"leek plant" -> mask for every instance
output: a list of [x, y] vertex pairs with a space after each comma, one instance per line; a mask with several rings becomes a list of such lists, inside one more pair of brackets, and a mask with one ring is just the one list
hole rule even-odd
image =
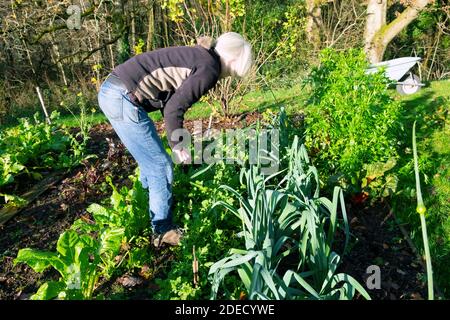
[[431, 257], [429, 248], [427, 231], [426, 222], [425, 218], [426, 208], [423, 202], [421, 190], [419, 173], [416, 140], [416, 122], [414, 122], [413, 127], [412, 142], [413, 146], [414, 166], [416, 184], [417, 204], [416, 210], [420, 217], [424, 247], [425, 254], [427, 275], [428, 295], [428, 300], [434, 300], [434, 296], [433, 279]]
[[[316, 168], [310, 164], [305, 147], [301, 144], [296, 136], [292, 145], [287, 151], [288, 167], [268, 177], [264, 177], [257, 165], [241, 169], [241, 183], [246, 185], [247, 192], [244, 196], [229, 186], [220, 186], [232, 193], [239, 202], [239, 206], [235, 206], [223, 201], [216, 202], [213, 207], [223, 206], [242, 220], [242, 235], [245, 240], [245, 249], [230, 249], [230, 255], [212, 265], [208, 274], [212, 285], [211, 299], [216, 298], [225, 277], [231, 272], [237, 272], [246, 289], [249, 299], [353, 299], [356, 290], [367, 299], [371, 299], [362, 286], [352, 277], [343, 273], [336, 273], [341, 258], [333, 249], [333, 239], [339, 224], [337, 219], [339, 203], [343, 215], [346, 244], [349, 237], [349, 232], [341, 188], [336, 188], [332, 200], [319, 196], [319, 180]], [[295, 265], [286, 262], [288, 256], [297, 258]], [[279, 178], [283, 172], [285, 177]]]

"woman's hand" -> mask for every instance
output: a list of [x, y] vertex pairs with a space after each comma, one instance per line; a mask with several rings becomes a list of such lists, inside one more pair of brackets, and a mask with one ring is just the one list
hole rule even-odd
[[178, 149], [174, 149], [173, 152], [173, 159], [176, 164], [189, 164], [192, 162], [191, 155], [188, 149], [186, 148], [182, 148]]

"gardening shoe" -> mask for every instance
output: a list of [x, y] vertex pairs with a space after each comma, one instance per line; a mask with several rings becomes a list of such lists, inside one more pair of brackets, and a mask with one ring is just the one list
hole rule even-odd
[[182, 229], [178, 228], [175, 228], [164, 233], [155, 235], [154, 240], [153, 238], [153, 243], [155, 247], [159, 247], [164, 243], [174, 246], [175, 246], [179, 245], [182, 237], [183, 237], [183, 233]]

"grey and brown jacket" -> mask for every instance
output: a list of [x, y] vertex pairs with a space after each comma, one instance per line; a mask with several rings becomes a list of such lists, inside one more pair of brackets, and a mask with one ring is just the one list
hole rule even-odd
[[121, 79], [128, 91], [136, 98], [133, 102], [144, 108], [148, 112], [159, 110], [163, 113], [168, 141], [171, 147], [175, 146], [179, 141], [171, 139], [172, 131], [183, 127], [184, 115], [188, 108], [217, 83], [221, 71], [220, 59], [212, 47], [210, 50], [198, 45], [191, 47], [185, 46], [164, 48], [138, 55], [128, 60], [114, 69], [112, 73]]

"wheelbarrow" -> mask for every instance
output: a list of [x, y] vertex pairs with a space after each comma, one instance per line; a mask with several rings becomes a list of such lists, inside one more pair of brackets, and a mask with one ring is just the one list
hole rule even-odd
[[385, 74], [388, 79], [392, 80], [396, 84], [396, 88], [399, 93], [403, 95], [407, 95], [415, 93], [424, 85], [421, 81], [418, 75], [414, 74], [410, 71], [416, 64], [419, 66], [419, 73], [420, 75], [420, 65], [418, 62], [422, 59], [419, 57], [403, 57], [401, 58], [393, 59], [370, 65], [366, 73], [373, 73], [377, 72], [381, 68], [385, 68]]

